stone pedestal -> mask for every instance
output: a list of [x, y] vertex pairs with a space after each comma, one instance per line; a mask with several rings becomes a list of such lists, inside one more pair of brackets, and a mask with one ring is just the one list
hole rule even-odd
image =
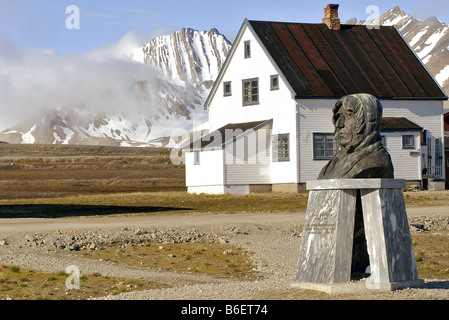
[[[296, 278], [292, 286], [302, 288], [324, 291], [329, 293], [338, 292], [351, 292], [362, 289], [385, 290], [389, 291], [409, 287], [418, 287], [423, 285], [423, 281], [418, 278], [402, 190], [405, 186], [405, 180], [385, 179], [333, 179], [312, 181], [307, 183], [307, 189], [310, 190], [309, 199], [300, 251]], [[350, 283], [351, 277], [351, 266], [353, 258], [354, 231], [357, 197], [360, 197], [366, 243], [366, 251], [369, 256], [370, 276], [363, 285]]]

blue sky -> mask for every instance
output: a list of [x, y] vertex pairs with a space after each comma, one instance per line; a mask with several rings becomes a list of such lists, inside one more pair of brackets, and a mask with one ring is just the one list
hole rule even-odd
[[[424, 19], [432, 15], [449, 24], [449, 0], [341, 0], [337, 1], [271, 0], [221, 0], [171, 0], [165, 1], [155, 0], [7, 0], [0, 0], [0, 45], [5, 41], [19, 48], [34, 49], [52, 49], [59, 54], [86, 52], [93, 49], [115, 43], [128, 32], [132, 31], [146, 39], [163, 34], [168, 34], [185, 27], [201, 30], [216, 28], [232, 41], [244, 19], [321, 23], [323, 8], [329, 3], [340, 3], [339, 15], [342, 21], [355, 17], [361, 20], [366, 19], [370, 14], [365, 12], [368, 5], [378, 5], [381, 14], [397, 5], [408, 14]], [[66, 29], [66, 21], [69, 16], [66, 12], [66, 6], [75, 5], [80, 9], [80, 29]]]

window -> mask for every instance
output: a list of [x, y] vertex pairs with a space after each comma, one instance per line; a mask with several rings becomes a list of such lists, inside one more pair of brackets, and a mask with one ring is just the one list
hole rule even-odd
[[194, 151], [194, 165], [200, 165], [200, 151]]
[[251, 58], [251, 45], [249, 40], [244, 42], [244, 58]]
[[224, 96], [230, 96], [232, 95], [231, 88], [231, 82], [224, 82], [223, 86], [224, 92]]
[[402, 148], [405, 149], [413, 149], [415, 148], [414, 137], [413, 135], [403, 135], [402, 138]]
[[277, 75], [274, 75], [270, 76], [270, 89], [273, 90], [278, 90], [279, 88], [279, 76]]
[[328, 160], [333, 157], [337, 150], [336, 144], [334, 140], [334, 133], [313, 133], [313, 156], [314, 160]]
[[243, 86], [243, 104], [244, 106], [258, 104], [259, 102], [259, 96], [258, 91], [259, 93], [258, 77], [253, 79], [242, 80]]
[[289, 154], [289, 134], [279, 134], [274, 136], [273, 143], [273, 161], [277, 162], [290, 161]]

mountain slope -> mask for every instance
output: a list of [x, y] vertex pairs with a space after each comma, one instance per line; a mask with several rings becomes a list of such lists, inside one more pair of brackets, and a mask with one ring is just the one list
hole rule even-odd
[[371, 26], [380, 25], [394, 25], [399, 31], [428, 69], [448, 95], [449, 91], [449, 25], [445, 24], [434, 17], [431, 17], [423, 21], [416, 19], [412, 16], [408, 15], [397, 6], [382, 15], [378, 21], [374, 20], [357, 22], [355, 18], [345, 22], [348, 24], [358, 24]]
[[[92, 68], [92, 77], [81, 80], [88, 83], [80, 86], [85, 89], [79, 94], [89, 96], [93, 95], [105, 105], [100, 111], [81, 100], [67, 106], [49, 102], [40, 112], [28, 115], [28, 119], [0, 133], [0, 141], [13, 143], [76, 144], [97, 144], [130, 146], [137, 145], [165, 145], [171, 141], [160, 137], [170, 137], [175, 130], [182, 134], [192, 131], [194, 123], [198, 124], [207, 120], [207, 113], [203, 108], [203, 104], [231, 48], [229, 41], [215, 29], [206, 32], [186, 28], [169, 35], [157, 37], [142, 47], [133, 48], [128, 58], [112, 75], [112, 79], [101, 86], [95, 85], [102, 80], [94, 76], [102, 70], [96, 70], [94, 64], [87, 65], [86, 69]], [[345, 23], [352, 24], [379, 25], [395, 25], [403, 36], [446, 92], [449, 93], [449, 26], [433, 17], [420, 21], [404, 13], [398, 6], [382, 15], [378, 21], [358, 21], [354, 18]], [[77, 70], [78, 65], [74, 64], [73, 69]]]
[[[207, 114], [203, 107], [204, 102], [232, 45], [215, 29], [205, 32], [189, 29], [183, 29], [170, 35], [157, 37], [143, 47], [133, 49], [128, 61], [121, 61], [116, 73], [112, 73], [111, 85], [104, 84], [96, 95], [97, 100], [103, 99], [106, 106], [97, 111], [87, 103], [80, 103], [55, 107], [51, 106], [43, 108], [39, 113], [35, 113], [19, 124], [0, 133], [0, 140], [12, 143], [77, 144], [136, 145], [151, 145], [153, 140], [163, 136], [169, 136], [173, 130], [191, 131], [193, 120], [197, 124], [207, 120]], [[91, 90], [87, 84], [85, 95], [92, 95], [96, 87], [93, 82]], [[119, 107], [109, 108], [107, 103], [112, 103]], [[120, 70], [125, 68], [127, 72], [120, 76]], [[88, 74], [90, 79], [97, 79], [93, 76]], [[160, 146], [160, 141], [152, 144]], [[133, 69], [139, 71], [133, 75]], [[119, 99], [123, 100], [122, 107]], [[110, 66], [116, 67], [115, 63]]]

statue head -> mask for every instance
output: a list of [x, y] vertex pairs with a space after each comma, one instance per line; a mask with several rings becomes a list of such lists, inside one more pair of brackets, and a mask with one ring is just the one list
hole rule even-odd
[[333, 109], [333, 123], [335, 127], [335, 140], [339, 148], [337, 153], [322, 170], [318, 179], [343, 178], [393, 178], [393, 168], [390, 156], [381, 143], [380, 128], [382, 117], [382, 106], [379, 100], [373, 96], [368, 94], [355, 94], [343, 97], [336, 103]]
[[363, 147], [380, 140], [380, 128], [382, 116], [382, 106], [379, 100], [373, 96], [368, 94], [356, 94], [343, 97], [336, 103], [333, 109], [333, 121], [335, 128], [335, 139], [339, 148], [343, 149], [350, 153], [359, 147]]

